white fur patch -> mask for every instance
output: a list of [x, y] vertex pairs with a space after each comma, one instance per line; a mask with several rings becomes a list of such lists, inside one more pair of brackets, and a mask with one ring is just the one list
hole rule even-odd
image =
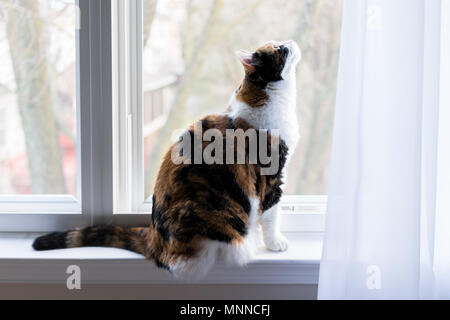
[[260, 203], [258, 197], [250, 199], [251, 206], [251, 210], [249, 216], [249, 220], [247, 226], [247, 234], [244, 239], [242, 243], [238, 245], [226, 244], [222, 244], [220, 251], [220, 258], [225, 264], [233, 266], [234, 265], [243, 266], [247, 264], [254, 256], [255, 252], [258, 247], [262, 246], [262, 239], [260, 227], [258, 223], [259, 211]]
[[250, 199], [251, 209], [247, 226], [248, 233], [245, 237], [243, 242], [239, 244], [229, 244], [221, 242], [209, 240], [204, 241], [203, 246], [200, 252], [196, 257], [186, 260], [182, 260], [170, 266], [171, 272], [178, 278], [194, 281], [204, 278], [218, 260], [222, 263], [231, 266], [245, 266], [254, 256], [256, 249], [262, 246], [262, 237], [258, 222], [259, 198]]

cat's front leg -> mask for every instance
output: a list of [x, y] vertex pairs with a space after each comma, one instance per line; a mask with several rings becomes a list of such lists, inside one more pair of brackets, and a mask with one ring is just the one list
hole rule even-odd
[[285, 236], [281, 234], [279, 226], [279, 205], [276, 205], [271, 208], [265, 211], [262, 215], [260, 219], [260, 223], [262, 227], [264, 243], [269, 250], [278, 252], [282, 251], [286, 251], [288, 248], [288, 241]]

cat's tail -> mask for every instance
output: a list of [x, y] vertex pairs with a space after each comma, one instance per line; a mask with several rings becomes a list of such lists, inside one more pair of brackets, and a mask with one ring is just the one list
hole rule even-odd
[[147, 240], [149, 232], [149, 228], [131, 228], [104, 226], [88, 227], [81, 229], [67, 230], [69, 231], [50, 233], [37, 238], [33, 244], [33, 248], [38, 251], [82, 247], [109, 247], [125, 249], [136, 252], [143, 255], [146, 255]]

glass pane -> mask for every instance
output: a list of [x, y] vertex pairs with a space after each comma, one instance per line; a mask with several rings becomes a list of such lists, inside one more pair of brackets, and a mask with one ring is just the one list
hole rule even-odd
[[0, 6], [0, 90], [0, 195], [29, 194], [69, 194], [76, 195], [77, 185], [77, 151], [76, 80], [76, 69], [75, 9], [74, 0], [1, 0]]
[[289, 169], [287, 194], [315, 195], [327, 193], [328, 176], [339, 51], [342, 4], [342, 0], [286, 0], [282, 1], [220, 0], [144, 0], [144, 56], [143, 67], [144, 91], [145, 191], [147, 198], [152, 192], [155, 179], [162, 157], [171, 144], [171, 135], [174, 130], [183, 128], [207, 114], [225, 111], [231, 95], [243, 79], [243, 70], [233, 52], [240, 49], [253, 50], [270, 40], [297, 40], [303, 52], [303, 59], [298, 68], [298, 99], [297, 104], [302, 138]]

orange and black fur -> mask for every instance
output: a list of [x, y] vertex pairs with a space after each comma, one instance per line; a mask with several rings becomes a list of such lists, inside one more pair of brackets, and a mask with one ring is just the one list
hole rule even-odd
[[[257, 221], [261, 220], [267, 247], [276, 251], [284, 249], [278, 230], [272, 230], [270, 224], [266, 229], [263, 217], [266, 213], [276, 217], [275, 209], [282, 195], [283, 173], [290, 150], [289, 139], [285, 140], [283, 135], [273, 136], [269, 134], [267, 144], [270, 155], [271, 140], [276, 139], [279, 143], [279, 168], [274, 175], [262, 175], [260, 170], [264, 167], [259, 161], [255, 164], [250, 163], [248, 154], [250, 141], [246, 140], [244, 146], [233, 141], [238, 152], [245, 152], [245, 164], [207, 164], [203, 161], [199, 164], [175, 164], [172, 160], [173, 151], [181, 141], [173, 145], [164, 158], [154, 187], [152, 218], [148, 228], [129, 228], [106, 226], [87, 227], [82, 229], [51, 233], [36, 239], [32, 247], [37, 250], [45, 250], [80, 247], [95, 246], [122, 248], [136, 252], [155, 262], [158, 266], [166, 269], [179, 276], [197, 278], [204, 276], [220, 256], [228, 262], [241, 265], [247, 263], [251, 256], [252, 246], [257, 242], [247, 243], [259, 229]], [[298, 48], [294, 42], [284, 45], [271, 42], [252, 54], [238, 53], [244, 66], [246, 73], [243, 83], [233, 96], [227, 113], [207, 116], [197, 123], [202, 133], [209, 129], [220, 130], [225, 138], [227, 129], [247, 131], [249, 129], [278, 129], [264, 127], [252, 116], [245, 116], [249, 112], [261, 115], [261, 122], [267, 121], [272, 116], [264, 113], [265, 108], [274, 108], [270, 104], [274, 84], [284, 81], [283, 75], [288, 63]], [[194, 142], [196, 133], [193, 124], [186, 132]], [[206, 148], [211, 142], [203, 142], [202, 147]], [[225, 159], [227, 151], [224, 144], [223, 153]], [[267, 222], [272, 223], [272, 217]], [[295, 65], [298, 61], [290, 62]]]

